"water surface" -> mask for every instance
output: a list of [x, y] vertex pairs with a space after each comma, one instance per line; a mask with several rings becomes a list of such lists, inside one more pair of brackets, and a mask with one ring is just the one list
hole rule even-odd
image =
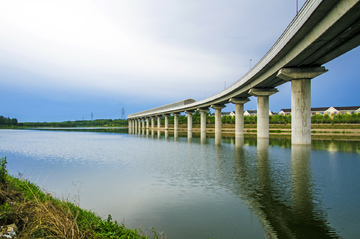
[[233, 138], [223, 138], [220, 145], [215, 145], [215, 138], [198, 138], [194, 134], [192, 139], [175, 135], [148, 131], [144, 131], [139, 134], [128, 134], [124, 131], [93, 132], [89, 131], [0, 130], [0, 157], [8, 157], [9, 172], [15, 175], [19, 172], [59, 197], [69, 198], [79, 203], [83, 208], [90, 209], [105, 217], [110, 214], [117, 220], [132, 228], [140, 227], [150, 232], [149, 228], [154, 227], [158, 231], [162, 231], [170, 238], [323, 238], [360, 238], [359, 193], [360, 146], [358, 142], [334, 141], [313, 141], [311, 147], [292, 147], [288, 139], [258, 140], [254, 138], [237, 139]]

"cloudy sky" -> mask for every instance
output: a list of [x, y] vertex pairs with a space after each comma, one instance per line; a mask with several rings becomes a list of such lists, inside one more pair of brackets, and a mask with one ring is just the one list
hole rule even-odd
[[[200, 100], [218, 93], [242, 77], [252, 66], [256, 64], [275, 42], [296, 14], [296, 0], [274, 0], [270, 1], [258, 0], [247, 1], [237, 0], [159, 0], [57, 1], [16, 1], [0, 0], [0, 115], [17, 119], [22, 122], [81, 120], [90, 120], [92, 112], [95, 119], [121, 118], [121, 110], [125, 108], [125, 115], [190, 98]], [[312, 81], [312, 107], [360, 105], [359, 83], [360, 75], [360, 51], [359, 47], [325, 65], [330, 71]], [[290, 82], [277, 87], [280, 92], [270, 97], [270, 110], [277, 111], [283, 108], [290, 108]], [[251, 97], [251, 102], [245, 104], [245, 109], [256, 109], [256, 98]], [[223, 111], [235, 110], [233, 105], [229, 104]], [[305, 1], [299, 0], [299, 9]]]

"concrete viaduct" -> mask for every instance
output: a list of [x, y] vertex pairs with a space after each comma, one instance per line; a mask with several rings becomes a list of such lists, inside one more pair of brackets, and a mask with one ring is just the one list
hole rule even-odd
[[[311, 79], [328, 71], [323, 65], [328, 62], [360, 45], [360, 0], [308, 0], [280, 37], [266, 54], [248, 73], [228, 88], [213, 96], [199, 101], [190, 99], [128, 115], [130, 129], [140, 127], [140, 121], [143, 128], [149, 128], [149, 122], [151, 118], [151, 127], [154, 128], [154, 117], [165, 117], [165, 129], [168, 129], [168, 118], [169, 114], [174, 114], [174, 130], [178, 130], [178, 115], [182, 112], [188, 113], [188, 131], [192, 132], [192, 113], [196, 110], [201, 111], [201, 133], [206, 131], [206, 112], [210, 107], [215, 109], [215, 134], [221, 135], [221, 110], [228, 103], [235, 103], [235, 136], [244, 136], [244, 121], [243, 114], [244, 104], [249, 101], [248, 97], [253, 96], [257, 97], [257, 109], [258, 113], [257, 124], [257, 138], [269, 138], [269, 96], [278, 92], [276, 87], [291, 80], [292, 138], [292, 144], [307, 145], [311, 144]], [[160, 120], [158, 120], [157, 128], [160, 128]]]

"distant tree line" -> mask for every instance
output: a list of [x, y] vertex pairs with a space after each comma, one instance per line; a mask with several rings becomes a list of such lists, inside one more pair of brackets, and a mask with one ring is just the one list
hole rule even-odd
[[128, 122], [127, 120], [117, 119], [111, 120], [113, 119], [99, 119], [95, 120], [90, 120], [74, 121], [54, 122], [30, 122], [18, 123], [18, 126], [33, 127], [103, 127], [112, 127], [127, 126]]
[[327, 114], [322, 115], [316, 114], [318, 115], [313, 115], [311, 119], [312, 123], [360, 123], [360, 113], [354, 113], [352, 114], [337, 114], [331, 115], [331, 116]]
[[[311, 121], [313, 124], [321, 124], [326, 123], [324, 124], [351, 123], [360, 123], [360, 113], [354, 113], [352, 114], [345, 114], [327, 115], [329, 114], [321, 115], [319, 114], [313, 115], [312, 114]], [[278, 115], [273, 115], [269, 116], [269, 124], [291, 124], [291, 115], [282, 115], [276, 114]], [[244, 124], [257, 124], [257, 116], [244, 116]], [[229, 116], [223, 116], [221, 119], [223, 124], [235, 124], [235, 117]], [[201, 119], [200, 118], [200, 111], [194, 111], [192, 118], [193, 124], [200, 124]], [[207, 119], [206, 117], [207, 124], [215, 124], [215, 116], [210, 116], [210, 112], [207, 112]], [[179, 115], [178, 120], [179, 124], [187, 124], [187, 117], [184, 115]], [[169, 124], [174, 124], [174, 117], [169, 115]], [[165, 120], [162, 116], [161, 121], [161, 125], [165, 125]], [[157, 122], [155, 119], [155, 126]]]
[[18, 120], [15, 118], [10, 119], [9, 117], [0, 116], [0, 125], [3, 126], [14, 126], [18, 125]]

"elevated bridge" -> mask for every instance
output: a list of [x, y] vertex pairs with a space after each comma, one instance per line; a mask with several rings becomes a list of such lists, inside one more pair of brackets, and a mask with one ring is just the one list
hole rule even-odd
[[[269, 96], [278, 92], [276, 87], [291, 80], [292, 136], [292, 144], [303, 144], [307, 145], [311, 143], [311, 79], [328, 71], [322, 65], [334, 59], [360, 45], [360, 0], [308, 0], [298, 14], [291, 22], [277, 41], [259, 62], [244, 76], [228, 88], [211, 97], [199, 101], [187, 100], [128, 115], [130, 129], [136, 127], [138, 122], [142, 121], [143, 128], [145, 120], [149, 128], [149, 119], [152, 118], [152, 128], [155, 117], [165, 117], [165, 129], [168, 129], [168, 115], [174, 114], [174, 129], [177, 130], [177, 115], [181, 112], [186, 112], [188, 116], [188, 130], [192, 131], [192, 113], [196, 110], [201, 111], [201, 132], [206, 130], [206, 112], [211, 106], [215, 111], [215, 133], [221, 134], [221, 110], [228, 103], [235, 104], [236, 119], [235, 128], [236, 136], [242, 136], [244, 132], [243, 105], [249, 101], [248, 96], [257, 96], [258, 117], [257, 128], [258, 138], [269, 138]], [[160, 124], [158, 119], [158, 128]]]

